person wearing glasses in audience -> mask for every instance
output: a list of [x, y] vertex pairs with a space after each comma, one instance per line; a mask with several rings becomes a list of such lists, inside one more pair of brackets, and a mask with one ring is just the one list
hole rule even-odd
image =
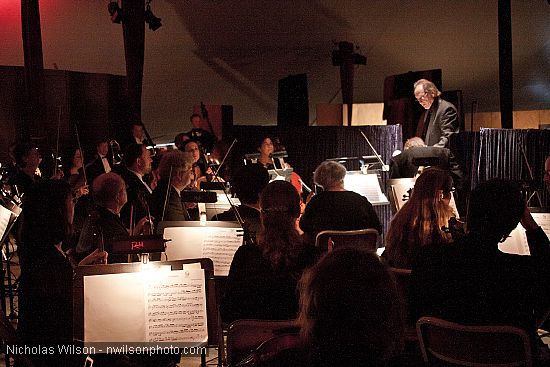
[[441, 93], [432, 81], [421, 79], [414, 83], [414, 95], [417, 101], [426, 111], [420, 120], [417, 126], [416, 136], [421, 137], [428, 146], [435, 146], [444, 148], [448, 148], [449, 144], [449, 139], [452, 134], [458, 133], [459, 129], [459, 125], [456, 107], [449, 102], [444, 100], [440, 97]]

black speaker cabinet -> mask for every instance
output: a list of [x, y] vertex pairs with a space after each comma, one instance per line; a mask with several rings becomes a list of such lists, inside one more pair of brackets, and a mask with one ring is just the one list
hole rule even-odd
[[291, 75], [285, 78], [279, 80], [278, 87], [278, 99], [277, 122], [277, 126], [308, 126], [309, 120], [308, 90], [307, 83], [307, 74], [299, 74], [297, 75]]

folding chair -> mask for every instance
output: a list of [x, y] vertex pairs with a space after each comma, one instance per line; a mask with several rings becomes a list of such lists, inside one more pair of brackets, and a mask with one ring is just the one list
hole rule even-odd
[[417, 321], [416, 328], [424, 361], [429, 366], [460, 366], [495, 367], [532, 366], [531, 341], [526, 332], [518, 327], [498, 325], [490, 326], [479, 326], [463, 325], [432, 317], [422, 317]]
[[374, 252], [377, 250], [378, 233], [376, 229], [363, 229], [359, 230], [343, 231], [331, 230], [327, 230], [319, 232], [316, 237], [316, 246], [323, 252], [332, 251], [334, 247], [348, 246], [365, 248]]
[[246, 319], [244, 320], [237, 320], [229, 325], [227, 337], [227, 362], [228, 366], [234, 366], [239, 362], [246, 357], [264, 342], [276, 336], [289, 333], [297, 332], [296, 320], [266, 320]]

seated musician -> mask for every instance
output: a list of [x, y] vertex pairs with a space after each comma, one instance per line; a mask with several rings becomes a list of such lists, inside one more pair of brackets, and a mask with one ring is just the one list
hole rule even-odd
[[[193, 170], [195, 179], [194, 184], [196, 189], [200, 189], [200, 182], [210, 182], [214, 177], [214, 171], [208, 166], [208, 162], [206, 162], [206, 158], [201, 149], [202, 149], [199, 141], [195, 139], [189, 139], [182, 142], [180, 150], [192, 154], [193, 159], [194, 163]], [[217, 182], [221, 182], [224, 180], [219, 177], [214, 178]]]
[[[18, 307], [19, 315], [17, 332], [20, 345], [43, 348], [52, 347], [53, 353], [35, 353], [26, 355], [32, 361], [34, 366], [60, 366], [83, 365], [83, 361], [77, 356], [56, 353], [60, 344], [70, 345], [73, 341], [72, 336], [73, 307], [72, 295], [73, 264], [70, 257], [62, 251], [63, 242], [70, 236], [74, 205], [70, 187], [66, 182], [59, 180], [43, 180], [31, 186], [26, 193], [24, 215], [22, 226], [22, 242], [19, 247], [19, 256], [21, 267], [21, 275], [18, 290]], [[107, 253], [96, 250], [79, 263], [83, 265], [106, 261]]]
[[346, 174], [346, 169], [342, 164], [332, 161], [325, 161], [318, 166], [314, 173], [314, 182], [324, 190], [312, 197], [307, 205], [301, 218], [299, 224], [308, 242], [313, 243], [318, 232], [325, 230], [355, 230], [371, 228], [375, 229], [381, 234], [382, 226], [376, 213], [367, 198], [357, 193], [344, 189], [344, 178]]
[[[254, 237], [261, 227], [259, 198], [260, 194], [269, 182], [269, 175], [266, 169], [259, 164], [248, 164], [239, 169], [233, 177], [232, 182], [232, 186], [241, 204], [236, 208], [244, 222], [246, 229], [250, 231], [250, 235]], [[222, 213], [216, 215], [214, 219], [222, 221], [237, 221], [234, 211], [230, 209]]]
[[409, 199], [393, 218], [385, 238], [385, 249], [383, 256], [391, 267], [410, 269], [417, 255], [424, 246], [436, 246], [449, 243], [453, 240], [450, 234], [443, 232], [442, 227], [447, 227], [450, 217], [458, 217], [450, 205], [453, 182], [448, 172], [437, 168], [427, 168], [418, 178]]
[[193, 158], [191, 154], [182, 152], [178, 150], [174, 150], [163, 154], [159, 166], [159, 172], [160, 179], [152, 195], [151, 202], [151, 213], [156, 223], [163, 221], [183, 221], [191, 219], [187, 209], [181, 199], [180, 195], [181, 191], [191, 184], [193, 177]]
[[[535, 222], [526, 205], [525, 198], [516, 183], [500, 179], [492, 179], [481, 184], [472, 191], [468, 208], [467, 233], [452, 244], [423, 249], [412, 268], [410, 298], [413, 314], [417, 317], [429, 315], [464, 324], [477, 325], [513, 325], [523, 329], [532, 337], [535, 360], [539, 357], [537, 345], [542, 345], [537, 335], [537, 327], [550, 306], [550, 241], [540, 226]], [[504, 253], [499, 250], [499, 245], [520, 222], [525, 229], [530, 255], [526, 256]], [[541, 350], [548, 350], [545, 344]]]
[[[94, 180], [92, 189], [95, 203], [97, 207], [87, 218], [82, 229], [81, 235], [76, 248], [76, 253], [79, 258], [83, 257], [92, 252], [103, 245], [106, 251], [110, 252], [112, 240], [127, 238], [129, 233], [122, 221], [120, 217], [121, 210], [127, 201], [126, 185], [123, 179], [117, 174], [110, 172], [101, 175]], [[141, 233], [148, 218], [143, 217], [137, 224], [132, 234], [136, 235]], [[123, 262], [127, 262], [127, 255], [112, 255], [108, 258], [110, 263]]]
[[34, 182], [41, 180], [41, 177], [37, 174], [40, 163], [42, 159], [37, 147], [30, 143], [17, 143], [13, 149], [13, 153], [17, 168], [17, 172], [10, 179], [8, 183], [13, 188], [17, 187], [17, 191], [12, 192], [16, 193], [20, 196], [30, 188]]
[[267, 185], [260, 196], [260, 202], [262, 226], [257, 236], [257, 244], [245, 244], [238, 249], [232, 261], [220, 310], [223, 321], [228, 323], [238, 319], [291, 319], [297, 317], [298, 301], [296, 293], [296, 284], [304, 269], [313, 264], [316, 257], [315, 249], [304, 244], [296, 229], [295, 222], [300, 213], [300, 198], [294, 187], [286, 181], [274, 181]]

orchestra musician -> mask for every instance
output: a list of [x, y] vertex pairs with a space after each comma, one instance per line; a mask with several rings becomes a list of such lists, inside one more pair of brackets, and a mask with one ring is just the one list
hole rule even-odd
[[151, 173], [152, 169], [152, 160], [150, 151], [144, 145], [136, 144], [130, 144], [125, 150], [123, 159], [124, 165], [120, 174], [127, 186], [127, 202], [121, 211], [121, 217], [123, 222], [127, 228], [133, 228], [134, 223], [141, 219], [150, 215], [149, 207], [149, 203], [152, 192], [152, 190], [146, 181], [145, 176]]
[[[210, 182], [214, 177], [214, 172], [209, 165], [205, 154], [203, 154], [200, 142], [196, 139], [192, 138], [182, 142], [180, 150], [191, 154], [193, 158], [194, 162], [193, 170], [194, 174], [194, 184], [196, 189], [200, 189], [200, 182]], [[223, 182], [223, 179], [219, 177], [215, 177], [216, 182]]]
[[450, 204], [453, 187], [453, 180], [447, 171], [436, 168], [428, 168], [417, 179], [409, 199], [396, 214], [390, 223], [386, 238], [386, 245], [383, 257], [391, 267], [410, 269], [417, 255], [424, 247], [444, 245], [452, 242], [451, 234], [443, 232], [442, 227], [447, 226], [450, 218], [457, 216]]
[[[57, 353], [59, 345], [73, 343], [72, 333], [73, 313], [72, 293], [73, 265], [70, 258], [62, 249], [63, 242], [70, 234], [73, 212], [73, 198], [69, 184], [61, 180], [42, 180], [30, 187], [26, 194], [24, 217], [22, 228], [22, 242], [19, 248], [21, 274], [18, 292], [19, 317], [17, 332], [20, 345], [47, 347], [53, 346], [54, 353], [36, 353], [25, 355], [33, 362], [33, 366], [64, 366], [83, 365], [73, 359], [80, 357]], [[106, 261], [108, 253], [96, 250], [82, 260], [79, 265], [91, 264]]]
[[307, 240], [313, 243], [318, 232], [325, 230], [355, 230], [371, 228], [376, 229], [380, 234], [382, 230], [382, 225], [372, 205], [367, 198], [355, 192], [349, 191], [344, 188], [344, 178], [346, 174], [346, 168], [340, 163], [333, 161], [325, 161], [318, 166], [314, 173], [314, 183], [323, 188], [323, 191], [312, 197], [307, 205], [301, 218], [299, 224]]
[[224, 322], [247, 318], [258, 319], [295, 319], [298, 309], [298, 301], [296, 293], [297, 281], [305, 269], [314, 263], [317, 255], [315, 248], [304, 244], [301, 237], [296, 229], [295, 222], [300, 213], [300, 198], [294, 187], [286, 181], [273, 181], [265, 187], [260, 197], [261, 217], [262, 225], [257, 237], [257, 244], [244, 244], [237, 250], [232, 261], [220, 310]]
[[37, 147], [30, 143], [26, 142], [16, 144], [13, 151], [15, 161], [18, 169], [15, 175], [11, 177], [8, 183], [12, 188], [16, 187], [17, 194], [20, 196], [28, 190], [34, 182], [41, 180], [41, 176], [37, 174], [40, 163], [42, 159]]
[[108, 154], [109, 152], [109, 143], [107, 138], [100, 138], [96, 144], [96, 154], [94, 158], [90, 163], [85, 166], [86, 174], [88, 180], [90, 185], [92, 184], [95, 178], [104, 173], [111, 172], [113, 163], [111, 159]]
[[181, 199], [180, 195], [183, 190], [190, 185], [193, 179], [193, 156], [189, 153], [182, 152], [178, 150], [174, 150], [163, 154], [159, 166], [159, 172], [160, 179], [152, 195], [151, 202], [151, 211], [156, 223], [163, 221], [180, 221], [191, 220], [190, 216], [187, 209]]
[[[130, 234], [127, 229], [121, 218], [121, 210], [128, 201], [125, 181], [117, 173], [111, 172], [100, 175], [94, 181], [92, 188], [96, 209], [90, 213], [83, 226], [82, 231], [76, 250], [77, 257], [81, 258], [92, 252], [103, 245], [107, 252], [110, 252], [112, 240], [127, 238]], [[148, 218], [144, 216], [136, 225], [133, 230], [132, 235], [136, 235], [141, 234]], [[108, 257], [110, 263], [121, 262], [127, 262], [127, 255], [112, 255]]]

